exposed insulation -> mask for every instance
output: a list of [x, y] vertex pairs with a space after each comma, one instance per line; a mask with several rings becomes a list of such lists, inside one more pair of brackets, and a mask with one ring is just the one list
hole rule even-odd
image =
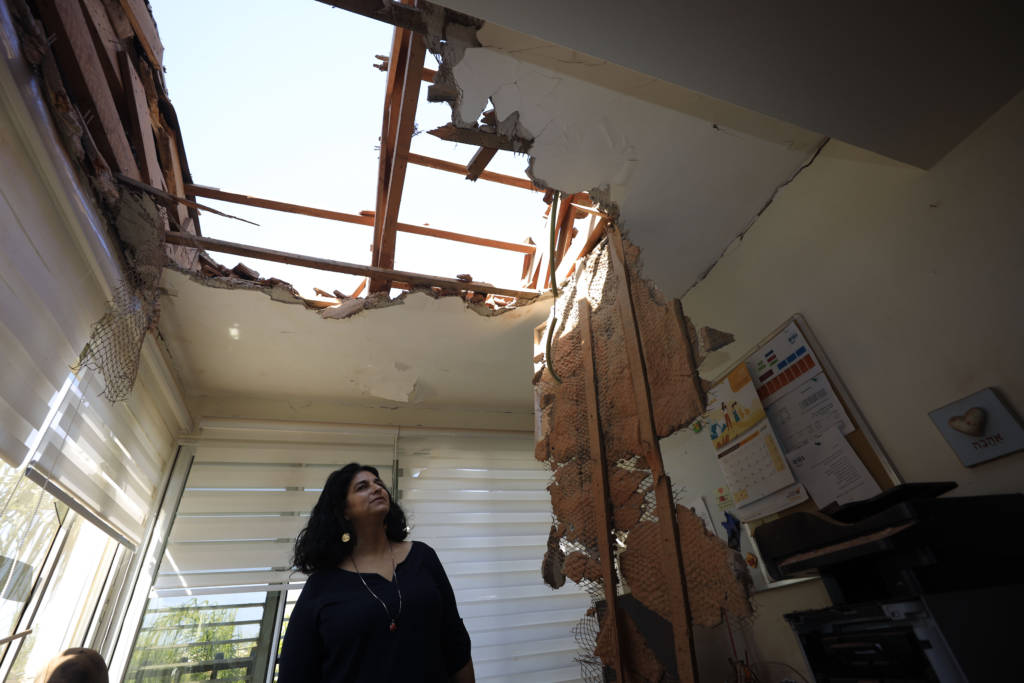
[[[704, 398], [686, 319], [651, 285], [638, 277], [637, 250], [625, 243], [623, 252], [630, 288], [622, 288], [607, 239], [577, 266], [575, 275], [560, 291], [552, 313], [554, 328], [550, 358], [560, 382], [546, 368], [546, 330], [537, 329], [534, 380], [538, 412], [536, 457], [551, 467], [554, 479], [548, 488], [565, 558], [564, 575], [590, 590], [595, 602], [608, 601], [602, 563], [616, 560], [621, 581], [639, 602], [673, 626], [677, 658], [686, 654], [679, 641], [688, 639], [691, 628], [685, 607], [691, 607], [695, 623], [711, 625], [720, 621], [723, 608], [742, 617], [750, 612], [745, 584], [736, 576], [733, 554], [716, 536], [708, 535], [690, 510], [673, 511], [657, 444], [643, 434], [668, 435], [702, 413]], [[624, 667], [633, 681], [659, 681], [666, 673], [652, 654], [631, 617], [616, 609]], [[607, 501], [594, 500], [594, 463], [586, 392], [595, 391], [600, 435], [606, 464]], [[601, 665], [614, 668], [616, 645], [606, 616], [602, 615], [591, 676], [597, 679]], [[616, 558], [601, 558], [597, 540], [606, 532], [626, 541]], [[589, 343], [583, 343], [582, 301], [589, 304]], [[611, 529], [598, 528], [599, 505], [608, 505]], [[645, 385], [634, 380], [638, 366], [645, 373], [651, 412], [645, 408], [648, 394], [636, 395]], [[673, 517], [679, 521], [678, 539], [683, 560], [675, 559]], [[691, 660], [679, 670], [679, 680], [694, 680]], [[588, 388], [584, 368], [591, 362], [594, 368], [593, 389]], [[673, 576], [683, 578], [688, 591], [673, 590]], [[639, 347], [629, 347], [629, 335], [639, 334]], [[670, 521], [658, 520], [657, 509], [668, 510]], [[547, 565], [557, 559], [549, 548]], [[619, 301], [628, 290], [630, 302]], [[655, 489], [664, 500], [656, 504]]]
[[749, 575], [742, 557], [705, 528], [703, 521], [689, 508], [677, 505], [676, 512], [687, 585], [689, 590], [691, 616], [694, 623], [710, 627], [721, 623], [723, 609], [731, 615], [739, 617], [749, 616], [752, 612], [749, 600]]

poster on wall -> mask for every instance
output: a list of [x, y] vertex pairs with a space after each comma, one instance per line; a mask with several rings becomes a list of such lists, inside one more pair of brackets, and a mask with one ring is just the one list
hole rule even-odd
[[866, 467], [843, 436], [839, 429], [833, 426], [822, 434], [799, 447], [786, 453], [786, 457], [799, 482], [805, 486], [816, 506], [821, 510], [832, 504], [844, 504], [873, 497], [881, 492], [881, 488], [871, 476]]
[[706, 416], [709, 436], [734, 504], [739, 510], [794, 483], [795, 479], [783, 455], [783, 451], [768, 421], [763, 407], [746, 366], [740, 364], [708, 392], [708, 412]]
[[769, 420], [783, 448], [787, 453], [819, 437], [832, 427], [836, 427], [844, 436], [854, 431], [854, 426], [824, 372], [821, 364], [795, 321], [791, 321], [784, 329], [755, 351], [745, 362]]

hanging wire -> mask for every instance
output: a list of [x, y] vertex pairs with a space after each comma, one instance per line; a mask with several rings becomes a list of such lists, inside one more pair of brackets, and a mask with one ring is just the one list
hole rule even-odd
[[549, 262], [551, 289], [553, 297], [552, 304], [552, 318], [548, 327], [548, 331], [545, 350], [545, 357], [547, 368], [554, 380], [560, 384], [562, 381], [555, 371], [553, 362], [551, 349], [554, 331], [558, 321], [554, 314], [558, 295], [555, 256], [557, 221], [557, 216], [560, 193], [554, 190], [550, 211], [551, 221], [550, 225]]

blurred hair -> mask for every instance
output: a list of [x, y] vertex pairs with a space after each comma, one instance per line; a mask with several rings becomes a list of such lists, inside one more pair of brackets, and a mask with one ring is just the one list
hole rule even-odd
[[35, 679], [36, 683], [108, 683], [108, 675], [106, 665], [101, 655], [94, 650], [85, 648], [70, 648], [51, 660]]
[[[339, 566], [351, 553], [356, 541], [354, 528], [344, 517], [348, 493], [353, 479], [359, 472], [366, 471], [379, 478], [379, 471], [372, 466], [350, 463], [329, 475], [319, 498], [313, 509], [308, 523], [297, 536], [294, 548], [293, 565], [297, 570], [308, 575], [318, 570]], [[389, 540], [397, 542], [405, 539], [408, 534], [405, 514], [388, 490], [390, 506], [384, 521], [386, 535]], [[344, 544], [340, 538], [345, 531], [351, 535], [351, 541]]]

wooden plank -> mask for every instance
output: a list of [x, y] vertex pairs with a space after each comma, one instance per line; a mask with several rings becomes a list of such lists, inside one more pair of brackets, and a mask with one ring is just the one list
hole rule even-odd
[[[379, 237], [374, 246], [375, 264], [382, 268], [390, 268], [394, 266], [397, 224], [407, 167], [406, 155], [410, 146], [419, 96], [422, 70], [426, 47], [423, 37], [413, 34], [409, 38], [404, 77], [400, 94], [397, 98], [398, 113], [397, 132], [391, 155], [391, 169], [386, 184], [386, 198]], [[370, 293], [387, 290], [387, 282], [370, 280]]]
[[173, 195], [160, 189], [135, 180], [122, 174], [115, 174], [115, 178], [120, 182], [136, 189], [146, 192], [162, 203], [167, 206], [174, 206], [177, 204], [182, 204], [200, 210], [208, 211], [215, 214], [228, 218], [241, 221], [258, 227], [258, 224], [248, 220], [222, 212], [214, 208], [197, 203], [186, 198]]
[[93, 138], [110, 167], [135, 179], [140, 177], [120, 116], [116, 103], [91, 35], [84, 13], [78, 0], [44, 0], [37, 3], [47, 31], [55, 36], [53, 47], [65, 85], [74, 100], [82, 107]]
[[537, 291], [497, 287], [487, 283], [473, 281], [465, 282], [454, 279], [338, 261], [273, 250], [226, 241], [172, 232], [167, 232], [164, 237], [167, 243], [209, 250], [327, 271], [387, 280], [399, 280], [415, 285], [465, 291], [472, 291], [503, 295], [532, 300], [541, 294]]
[[448, 240], [488, 247], [526, 254], [534, 254], [537, 248], [533, 245], [510, 242], [452, 232], [433, 228], [402, 223], [397, 223], [396, 230], [400, 232], [430, 236]]
[[427, 132], [432, 135], [446, 141], [466, 144], [478, 147], [485, 147], [523, 153], [528, 152], [532, 142], [518, 140], [496, 133], [485, 132], [477, 128], [466, 128], [456, 127], [453, 123], [449, 123]]
[[[188, 183], [185, 187], [185, 195], [198, 196], [262, 208], [368, 226], [373, 225], [375, 216], [371, 215], [357, 215], [299, 205], [224, 191], [210, 187]], [[481, 237], [434, 228], [403, 223], [396, 223], [396, 231], [430, 236], [453, 241], [489, 247], [527, 254], [535, 253], [534, 245], [523, 244]]]
[[121, 51], [118, 56], [122, 81], [125, 85], [124, 92], [125, 106], [128, 116], [128, 128], [143, 180], [152, 186], [166, 190], [165, 180], [159, 163], [153, 130], [150, 121], [148, 104], [142, 83], [126, 51]]
[[82, 7], [90, 28], [91, 35], [116, 102], [121, 100], [123, 84], [118, 54], [123, 50], [123, 45], [105, 9], [101, 0], [82, 0]]
[[577, 195], [573, 194], [563, 198], [559, 206], [558, 224], [556, 248], [556, 255], [551, 258], [556, 272], [558, 267], [561, 263], [572, 241], [572, 232], [574, 229], [576, 211], [572, 204]]
[[[407, 61], [406, 56], [409, 45], [409, 31], [399, 28], [394, 31], [391, 50], [388, 63], [387, 79], [382, 118], [381, 144], [379, 157], [377, 183], [375, 198], [374, 228], [371, 243], [371, 264], [378, 267], [380, 254], [378, 247], [382, 240], [388, 188], [390, 182], [394, 148], [397, 134], [398, 116], [396, 105], [396, 89], [404, 80], [404, 71]], [[371, 281], [367, 286], [373, 286]]]
[[498, 150], [494, 148], [480, 147], [466, 166], [466, 178], [473, 181], [477, 180], [485, 169], [487, 164], [494, 158]]
[[601, 431], [599, 408], [595, 375], [590, 302], [582, 297], [579, 301], [581, 326], [581, 348], [584, 370], [585, 396], [586, 400], [592, 489], [598, 534], [597, 540], [606, 605], [606, 613], [602, 628], [612, 628], [612, 634], [615, 680], [620, 682], [625, 680], [616, 596], [616, 578], [612, 553], [612, 530], [608, 506], [611, 499], [607, 476], [607, 463]]
[[[409, 163], [454, 173], [465, 176], [468, 172], [467, 167], [457, 163], [417, 154], [410, 152], [406, 156]], [[480, 179], [538, 192], [542, 191], [534, 185], [531, 180], [485, 170], [479, 175]]]
[[373, 216], [358, 215], [288, 203], [244, 194], [224, 191], [217, 188], [188, 183], [184, 187], [185, 196], [201, 197], [261, 208], [368, 226], [372, 226], [374, 222]]
[[630, 374], [637, 406], [641, 455], [653, 476], [659, 534], [665, 556], [662, 564], [667, 574], [667, 588], [670, 598], [670, 610], [678, 676], [681, 683], [696, 683], [698, 676], [691, 618], [674, 506], [669, 478], [665, 473], [655, 428], [648, 383], [639, 337], [639, 331], [633, 307], [621, 233], [614, 227], [608, 227], [611, 269], [616, 281], [616, 304], [623, 330], [624, 348], [630, 367]]
[[160, 40], [154, 20], [144, 0], [121, 0], [121, 5], [146, 55], [155, 67], [162, 69], [162, 58], [164, 49]]
[[119, 0], [100, 0], [100, 2], [106, 10], [109, 19], [110, 19], [113, 30], [120, 41], [125, 41], [134, 37], [135, 32]]
[[[168, 191], [175, 196], [186, 196], [184, 177], [176, 135], [172, 129], [161, 126], [159, 129], [154, 129], [158, 142], [163, 149], [163, 156], [168, 162], [164, 170], [165, 185]], [[183, 204], [178, 204], [175, 209], [177, 219], [178, 229], [189, 233], [190, 221], [189, 208]], [[196, 232], [195, 228], [191, 232]]]
[[456, 24], [478, 28], [484, 25], [482, 21], [468, 15], [436, 5], [425, 0], [418, 0], [415, 5], [389, 1], [382, 2], [373, 0], [319, 0], [320, 2], [408, 30], [423, 34], [428, 33], [428, 16], [436, 19], [435, 26], [445, 26], [449, 24]]
[[605, 235], [607, 227], [610, 223], [609, 218], [602, 218], [590, 232], [578, 258], [581, 259], [586, 257], [594, 248]]

